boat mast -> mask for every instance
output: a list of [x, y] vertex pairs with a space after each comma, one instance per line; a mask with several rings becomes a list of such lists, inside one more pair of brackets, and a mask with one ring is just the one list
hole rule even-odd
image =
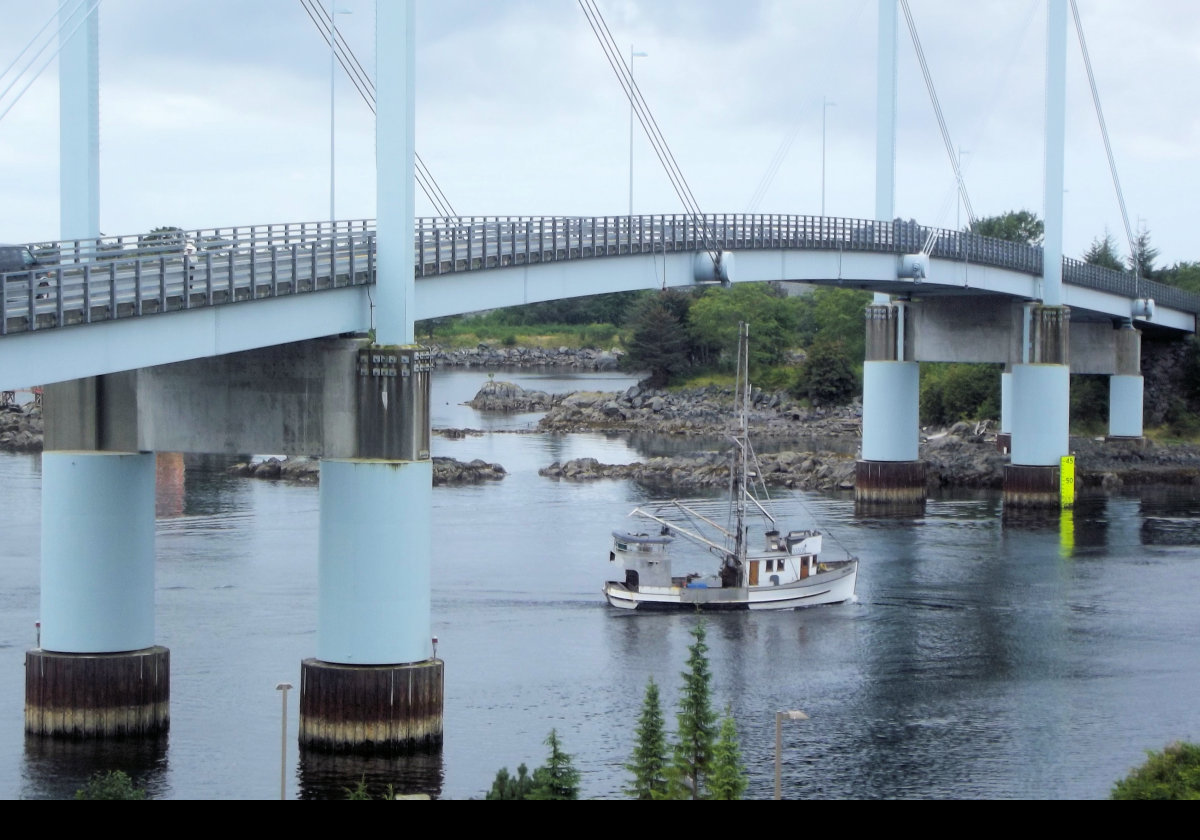
[[735, 555], [740, 571], [739, 575], [745, 575], [745, 562], [747, 554], [747, 537], [745, 529], [746, 500], [748, 473], [748, 465], [746, 455], [750, 387], [748, 373], [748, 323], [740, 321], [735, 396], [738, 421], [734, 453], [735, 460], [733, 468], [735, 488], [734, 498], [736, 522]]

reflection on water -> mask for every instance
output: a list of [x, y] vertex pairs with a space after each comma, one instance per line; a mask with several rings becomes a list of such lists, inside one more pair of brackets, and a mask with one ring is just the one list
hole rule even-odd
[[[1200, 488], [1180, 487], [1081, 497], [1070, 514], [1003, 518], [999, 494], [981, 491], [937, 494], [916, 517], [860, 515], [850, 494], [780, 493], [783, 522], [807, 513], [825, 532], [829, 551], [842, 546], [862, 559], [854, 603], [789, 612], [708, 615], [714, 703], [735, 713], [753, 798], [769, 799], [773, 790], [775, 712], [803, 708], [810, 720], [785, 725], [782, 779], [786, 798], [1099, 798], [1151, 749], [1200, 733], [1200, 652], [1195, 592], [1200, 591]], [[434, 438], [435, 454], [503, 463], [509, 474], [487, 486], [439, 487], [433, 493], [432, 631], [445, 664], [445, 741], [440, 753], [391, 760], [299, 754], [296, 737], [299, 690], [288, 696], [286, 778], [288, 798], [337, 798], [359, 782], [450, 799], [483, 798], [499, 768], [543, 764], [552, 727], [580, 770], [584, 797], [620, 798], [647, 679], [658, 682], [670, 725], [696, 615], [623, 613], [606, 608], [601, 594], [612, 531], [654, 491], [621, 481], [577, 483], [544, 479], [536, 471], [553, 461], [589, 456], [614, 464], [645, 458], [630, 438], [605, 435], [492, 434], [455, 440]], [[0, 795], [10, 798], [68, 798], [97, 770], [125, 768], [158, 799], [278, 798], [281, 763], [279, 681], [299, 682], [300, 662], [315, 653], [318, 488], [228, 476], [228, 458], [183, 458], [182, 489], [172, 463], [156, 534], [156, 640], [172, 650], [172, 722], [169, 742], [66, 743], [23, 736], [23, 652], [34, 644], [39, 608], [40, 477], [37, 457], [0, 455], [0, 508], [7, 513], [0, 579]]]
[[168, 738], [140, 739], [135, 738], [100, 741], [76, 741], [26, 735], [24, 746], [24, 766], [19, 799], [73, 799], [76, 791], [84, 787], [93, 774], [118, 769], [128, 773], [135, 787], [145, 789], [148, 798], [159, 798], [167, 794]]
[[389, 791], [396, 795], [425, 794], [434, 799], [440, 798], [442, 793], [443, 760], [440, 749], [433, 751], [421, 751], [398, 757], [375, 757], [327, 754], [302, 749], [298, 763], [299, 793], [298, 798], [306, 800], [341, 800], [347, 798], [347, 793], [361, 782], [373, 799], [384, 798]]

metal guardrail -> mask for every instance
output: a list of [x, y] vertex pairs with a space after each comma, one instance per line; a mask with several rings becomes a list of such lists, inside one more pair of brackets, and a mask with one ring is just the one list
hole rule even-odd
[[[45, 264], [34, 271], [0, 275], [0, 335], [308, 292], [374, 282], [375, 237], [373, 220], [280, 224], [187, 231], [165, 230], [147, 234], [30, 245]], [[880, 222], [836, 217], [732, 214], [697, 217], [685, 215], [581, 217], [469, 217], [416, 219], [413, 267], [417, 278], [573, 259], [699, 250], [798, 249], [911, 254], [919, 251], [935, 232], [934, 257], [1041, 275], [1041, 248], [956, 231], [934, 230], [911, 221]], [[1132, 275], [1065, 259], [1063, 282], [1133, 298], [1151, 297], [1160, 304], [1200, 315], [1200, 296], [1150, 280], [1136, 283]]]

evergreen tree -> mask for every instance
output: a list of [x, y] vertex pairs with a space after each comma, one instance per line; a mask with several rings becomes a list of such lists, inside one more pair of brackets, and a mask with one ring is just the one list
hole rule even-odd
[[720, 727], [718, 739], [714, 749], [713, 760], [708, 780], [708, 786], [711, 800], [736, 800], [741, 799], [748, 785], [748, 779], [742, 761], [735, 721], [732, 715], [731, 707], [727, 706]]
[[672, 798], [703, 798], [717, 737], [717, 716], [711, 706], [711, 674], [707, 653], [705, 621], [699, 620], [691, 632], [695, 640], [689, 648], [688, 670], [682, 672], [683, 684], [678, 704], [676, 743], [674, 747], [672, 766], [669, 774]]
[[518, 766], [517, 776], [513, 777], [505, 767], [500, 769], [497, 773], [491, 789], [485, 796], [485, 800], [523, 800], [528, 798], [534, 784], [528, 773], [527, 766], [523, 763]]
[[535, 800], [578, 800], [580, 775], [572, 763], [572, 756], [562, 751], [556, 732], [553, 728], [545, 742], [550, 748], [550, 754], [547, 764], [534, 770], [532, 789], [525, 798]]
[[633, 321], [631, 338], [627, 347], [627, 353], [622, 362], [624, 367], [647, 370], [649, 375], [648, 383], [650, 387], [663, 387], [677, 378], [687, 369], [689, 362], [689, 342], [686, 330], [676, 313], [671, 301], [665, 295], [651, 299], [640, 308]]
[[632, 783], [623, 791], [635, 799], [643, 800], [662, 799], [667, 796], [667, 749], [664, 717], [661, 707], [658, 687], [652, 677], [648, 680], [642, 709], [635, 732], [637, 739], [631, 763], [624, 766], [633, 776]]
[[1034, 246], [1041, 245], [1044, 237], [1044, 222], [1033, 213], [1026, 210], [1008, 212], [997, 216], [978, 218], [970, 228], [971, 233], [987, 236]]
[[1106, 268], [1119, 271], [1124, 270], [1124, 265], [1117, 251], [1117, 244], [1115, 238], [1106, 230], [1103, 239], [1096, 238], [1083, 256], [1084, 262]]
[[847, 352], [840, 341], [814, 344], [808, 351], [794, 395], [808, 398], [813, 405], [842, 405], [848, 403], [860, 391], [858, 380]]
[[1138, 233], [1134, 240], [1133, 247], [1133, 253], [1130, 257], [1128, 262], [1130, 270], [1136, 272], [1141, 279], [1154, 279], [1156, 272], [1154, 262], [1158, 255], [1158, 250], [1150, 245], [1150, 233], [1143, 223], [1139, 228]]

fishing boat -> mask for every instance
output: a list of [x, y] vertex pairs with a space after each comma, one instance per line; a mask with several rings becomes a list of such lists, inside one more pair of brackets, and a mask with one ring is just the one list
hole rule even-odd
[[[742, 323], [739, 330], [734, 426], [729, 435], [732, 445], [728, 499], [672, 500], [638, 506], [629, 514], [641, 523], [634, 530], [613, 530], [609, 564], [620, 579], [606, 581], [602, 591], [611, 607], [627, 610], [779, 610], [846, 602], [854, 597], [859, 560], [848, 553], [837, 560], [822, 556], [823, 534], [817, 529], [780, 530], [747, 433], [751, 389], [748, 378], [748, 326]], [[691, 558], [678, 556], [683, 548], [711, 563], [715, 557], [715, 570], [676, 575], [672, 560], [682, 563]], [[751, 545], [751, 522], [762, 526], [755, 545]]]

